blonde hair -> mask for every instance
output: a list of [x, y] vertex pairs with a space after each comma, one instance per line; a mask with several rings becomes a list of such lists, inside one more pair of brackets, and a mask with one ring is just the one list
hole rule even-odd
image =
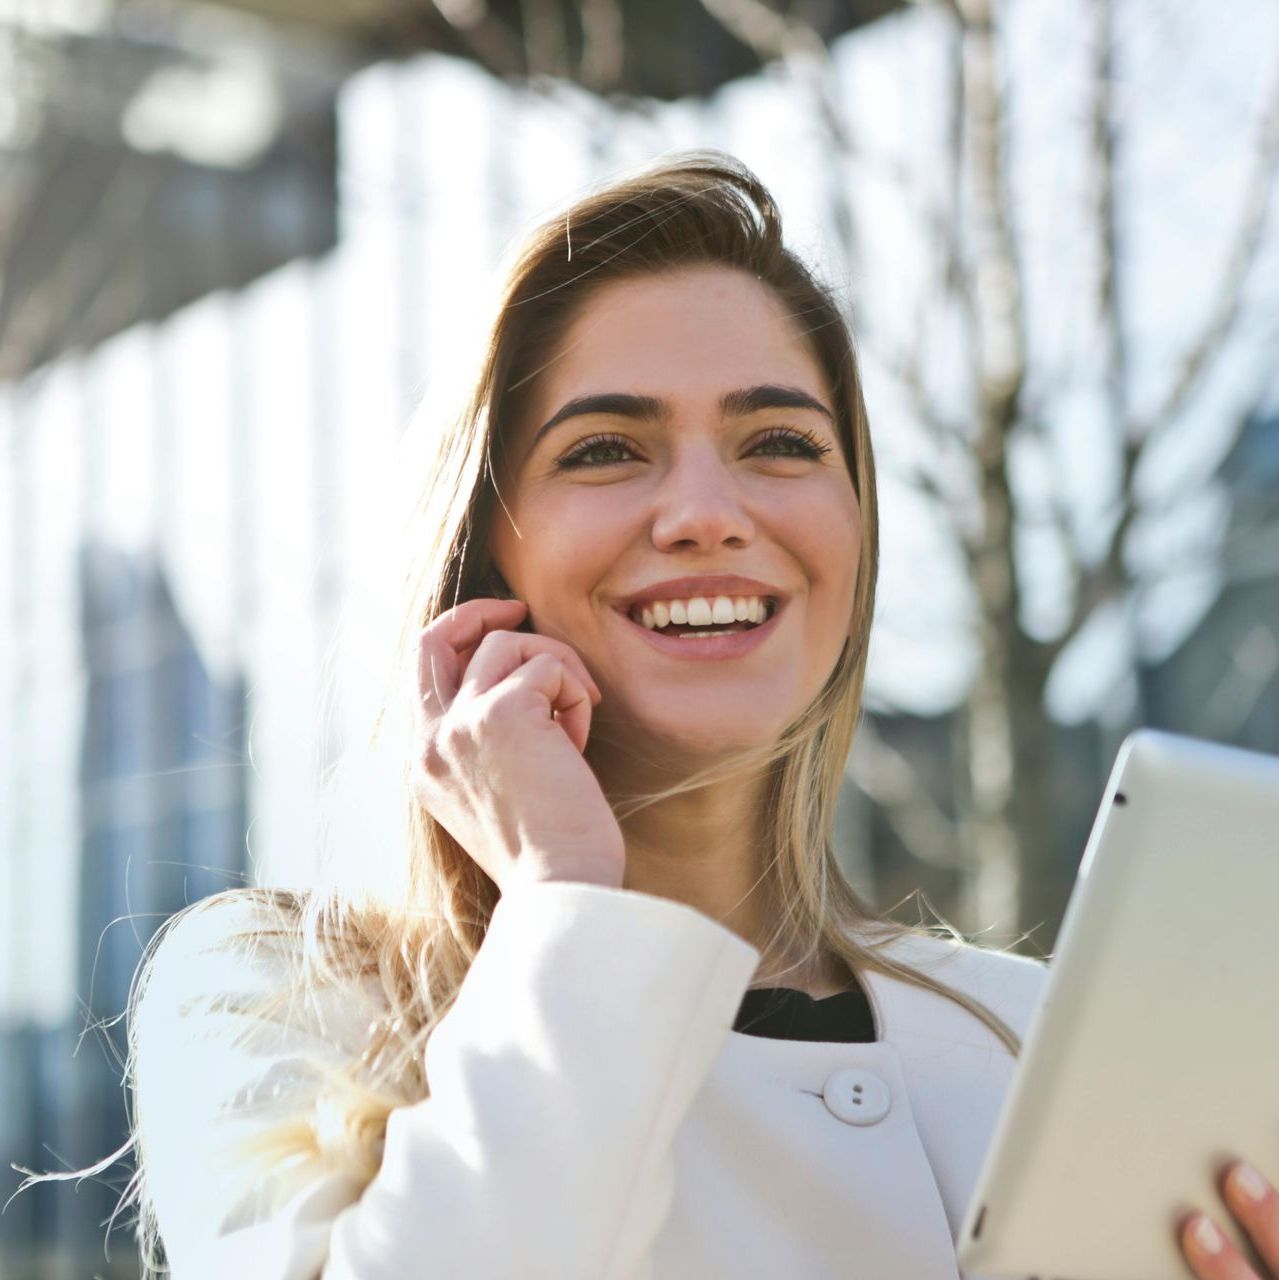
[[[597, 188], [531, 232], [512, 264], [469, 402], [435, 442], [420, 501], [407, 528], [411, 557], [402, 583], [404, 612], [392, 666], [396, 674], [373, 730], [374, 741], [392, 719], [403, 726], [413, 695], [404, 680], [422, 627], [456, 603], [492, 593], [487, 539], [499, 498], [495, 481], [507, 430], [538, 371], [550, 360], [568, 324], [596, 289], [621, 279], [712, 264], [747, 272], [772, 291], [799, 328], [827, 374], [847, 463], [861, 509], [863, 538], [847, 641], [819, 695], [776, 742], [752, 749], [627, 806], [626, 813], [749, 769], [767, 772], [764, 891], [776, 908], [772, 944], [785, 938], [806, 960], [825, 951], [859, 972], [874, 971], [951, 999], [977, 1018], [1016, 1056], [1021, 1044], [1013, 1030], [978, 1000], [884, 954], [903, 935], [935, 936], [931, 928], [893, 922], [863, 901], [841, 873], [831, 841], [835, 807], [861, 706], [877, 572], [877, 504], [872, 450], [852, 335], [834, 297], [783, 244], [780, 214], [769, 192], [745, 166], [720, 152], [680, 154]], [[498, 896], [497, 886], [408, 791], [407, 832], [395, 892], [371, 887], [297, 894], [265, 889], [231, 889], [183, 909], [152, 938], [130, 992], [129, 1062], [138, 1168], [121, 1204], [136, 1199], [145, 1277], [156, 1274], [155, 1247], [159, 1240], [137, 1125], [137, 1008], [150, 983], [159, 946], [178, 922], [228, 906], [252, 906], [260, 922], [226, 935], [223, 946], [251, 951], [269, 946], [292, 964], [293, 988], [258, 1018], [279, 1018], [285, 1005], [319, 991], [371, 983], [386, 1011], [347, 1070], [323, 1069], [313, 1108], [261, 1134], [242, 1154], [245, 1185], [280, 1165], [349, 1172], [364, 1185], [377, 1173], [387, 1119], [394, 1109], [428, 1096], [423, 1057], [427, 1038], [451, 1006], [482, 942]]]

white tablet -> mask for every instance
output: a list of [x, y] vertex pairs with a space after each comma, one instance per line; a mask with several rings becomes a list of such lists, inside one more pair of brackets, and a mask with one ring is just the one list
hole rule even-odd
[[1120, 749], [1081, 863], [1057, 942], [1048, 980], [958, 1239], [958, 1262], [971, 1274], [1064, 1280], [1167, 1280], [1192, 1274], [1178, 1246], [1177, 1224], [1189, 1210], [1208, 1211], [1255, 1266], [1257, 1258], [1220, 1198], [1219, 1174], [1232, 1159], [1247, 1159], [1279, 1186], [1279, 758], [1147, 730], [1138, 730]]

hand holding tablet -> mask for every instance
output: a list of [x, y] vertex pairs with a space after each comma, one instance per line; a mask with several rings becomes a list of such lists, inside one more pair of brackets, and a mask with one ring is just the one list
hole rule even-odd
[[1222, 1196], [1266, 1269], [1259, 1273], [1230, 1242], [1210, 1217], [1198, 1214], [1188, 1218], [1183, 1225], [1181, 1239], [1183, 1251], [1198, 1280], [1276, 1280], [1279, 1276], [1279, 1193], [1250, 1164], [1240, 1162], [1231, 1166], [1223, 1182]]

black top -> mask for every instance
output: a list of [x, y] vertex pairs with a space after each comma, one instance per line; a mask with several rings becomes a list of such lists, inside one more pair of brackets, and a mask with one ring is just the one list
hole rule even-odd
[[785, 1040], [833, 1042], [875, 1042], [876, 1032], [871, 1006], [863, 989], [858, 984], [855, 989], [816, 999], [804, 992], [789, 988], [757, 988], [746, 991], [732, 1030], [752, 1035]]

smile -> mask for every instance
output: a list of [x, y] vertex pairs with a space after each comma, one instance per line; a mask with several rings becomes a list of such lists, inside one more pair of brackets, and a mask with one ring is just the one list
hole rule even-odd
[[629, 629], [655, 650], [673, 657], [699, 661], [732, 659], [747, 655], [764, 645], [776, 630], [784, 608], [784, 602], [777, 602], [767, 620], [741, 631], [720, 631], [710, 630], [705, 634], [690, 633], [671, 635], [644, 626], [643, 622], [634, 620], [624, 609], [614, 610]]

